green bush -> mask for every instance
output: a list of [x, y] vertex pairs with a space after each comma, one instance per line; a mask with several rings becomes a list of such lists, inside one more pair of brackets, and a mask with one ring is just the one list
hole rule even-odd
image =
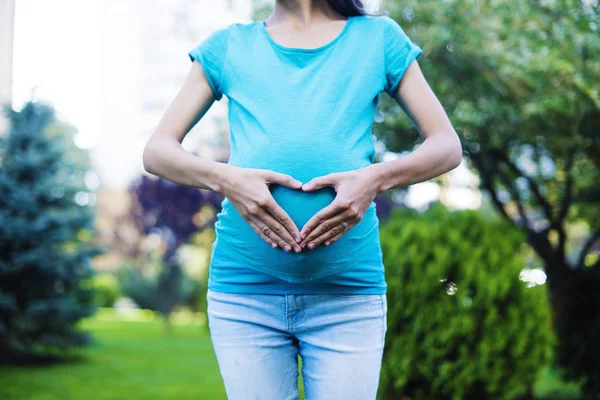
[[144, 269], [129, 265], [124, 266], [119, 270], [117, 277], [124, 294], [135, 302], [139, 307], [159, 312], [166, 317], [178, 306], [186, 307], [194, 310], [197, 303], [197, 297], [200, 290], [200, 283], [189, 275], [183, 268], [165, 268], [162, 264], [154, 268]]
[[399, 399], [405, 396], [413, 399], [511, 399], [535, 383], [538, 372], [549, 360], [553, 338], [550, 325], [550, 312], [545, 285], [529, 288], [518, 278], [525, 265], [519, 254], [524, 242], [521, 232], [512, 228], [503, 220], [488, 220], [475, 211], [450, 212], [437, 204], [423, 214], [408, 210], [395, 210], [388, 221], [381, 227], [381, 239], [388, 286], [388, 326], [381, 380], [380, 393], [383, 399]]
[[94, 300], [99, 307], [112, 307], [117, 299], [122, 295], [118, 280], [113, 274], [107, 273], [96, 273], [93, 279]]

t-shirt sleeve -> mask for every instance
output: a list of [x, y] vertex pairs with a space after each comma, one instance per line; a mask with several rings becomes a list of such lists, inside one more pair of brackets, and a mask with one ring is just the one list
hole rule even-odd
[[392, 97], [393, 97], [401, 80], [411, 63], [421, 55], [423, 51], [421, 47], [413, 42], [400, 25], [388, 15], [381, 17], [385, 19], [384, 37], [385, 55], [385, 72], [386, 76], [385, 91]]
[[225, 62], [229, 32], [228, 28], [222, 28], [214, 31], [199, 44], [187, 53], [191, 61], [198, 61], [202, 66], [205, 74], [214, 96], [217, 101], [222, 98], [224, 87], [223, 83], [224, 79], [223, 69]]

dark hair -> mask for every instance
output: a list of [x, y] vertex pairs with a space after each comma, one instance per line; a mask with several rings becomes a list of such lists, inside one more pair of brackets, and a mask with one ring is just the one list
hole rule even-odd
[[[361, 0], [327, 0], [330, 6], [337, 12], [347, 17], [354, 16], [371, 15], [366, 12], [363, 4]], [[380, 13], [376, 15], [381, 15]]]

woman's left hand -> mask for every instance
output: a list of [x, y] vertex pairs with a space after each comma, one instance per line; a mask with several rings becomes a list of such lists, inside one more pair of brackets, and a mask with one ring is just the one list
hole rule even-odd
[[[378, 182], [369, 167], [355, 170], [333, 173], [312, 179], [301, 187], [303, 191], [312, 191], [328, 186], [333, 187], [337, 194], [335, 198], [329, 205], [318, 212], [304, 225], [300, 232], [301, 239], [300, 246], [303, 248], [307, 246], [311, 249], [324, 242], [326, 246], [334, 242], [350, 229], [361, 221], [366, 211], [378, 193]], [[348, 224], [346, 228], [341, 224], [342, 220]]]

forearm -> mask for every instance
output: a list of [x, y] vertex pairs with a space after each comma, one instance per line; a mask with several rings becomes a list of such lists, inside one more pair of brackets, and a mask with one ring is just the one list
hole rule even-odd
[[167, 137], [156, 136], [150, 139], [146, 145], [143, 154], [143, 162], [145, 170], [150, 173], [161, 177], [173, 182], [183, 185], [207, 189], [221, 192], [223, 183], [227, 178], [228, 171], [233, 167], [228, 164], [200, 158], [188, 153], [177, 141]]
[[402, 187], [425, 181], [443, 174], [457, 167], [462, 159], [462, 149], [458, 136], [444, 135], [429, 136], [415, 151], [396, 159], [370, 165], [367, 169], [372, 172], [374, 181], [379, 193], [395, 188]]

